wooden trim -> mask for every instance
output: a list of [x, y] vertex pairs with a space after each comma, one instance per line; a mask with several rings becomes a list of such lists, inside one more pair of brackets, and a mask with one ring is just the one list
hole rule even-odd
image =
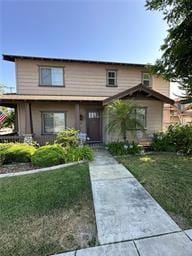
[[[37, 86], [42, 87], [51, 87], [55, 88], [62, 87], [60, 88], [65, 87], [65, 77], [64, 66], [60, 66], [46, 65], [38, 65], [39, 81], [39, 85]], [[63, 85], [54, 85], [50, 84], [52, 85], [47, 85], [41, 84], [41, 68], [61, 68], [63, 71]]]
[[110, 103], [114, 100], [121, 99], [127, 96], [131, 96], [136, 92], [142, 92], [142, 91], [148, 94], [151, 94], [152, 96], [153, 97], [160, 101], [168, 103], [172, 105], [174, 104], [174, 100], [170, 99], [169, 97], [165, 96], [154, 90], [150, 88], [145, 86], [141, 83], [140, 84], [117, 94], [104, 100], [103, 101], [103, 105], [106, 105]]

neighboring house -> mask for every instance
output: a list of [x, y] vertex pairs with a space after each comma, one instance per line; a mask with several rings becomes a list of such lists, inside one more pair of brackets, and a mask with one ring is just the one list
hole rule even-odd
[[176, 99], [174, 105], [165, 104], [164, 111], [164, 125], [165, 131], [167, 127], [172, 124], [184, 124], [182, 125], [188, 124], [192, 124], [192, 105], [190, 104], [186, 104], [179, 102], [182, 100], [180, 99]]
[[160, 77], [150, 75], [143, 64], [116, 63], [116, 62], [63, 59], [39, 57], [18, 56], [10, 55], [3, 55], [3, 59], [7, 61], [15, 62], [16, 70], [16, 94], [6, 94], [0, 96], [0, 105], [12, 107], [16, 108], [18, 135], [50, 136], [61, 129], [69, 127], [73, 127], [86, 134], [91, 142], [107, 142], [118, 138], [118, 134], [108, 134], [105, 129], [108, 118], [103, 110], [106, 105], [116, 99], [133, 99], [138, 106], [136, 112], [140, 112], [141, 121], [145, 129], [145, 133], [138, 131], [138, 138], [142, 139], [146, 134], [150, 136], [152, 133], [163, 130], [163, 113], [164, 103], [171, 104], [175, 102], [169, 98], [170, 86], [169, 81], [164, 80]]

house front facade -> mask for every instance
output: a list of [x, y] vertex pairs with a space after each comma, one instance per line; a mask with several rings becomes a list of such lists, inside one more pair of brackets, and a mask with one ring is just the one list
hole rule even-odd
[[[99, 61], [77, 60], [38, 57], [7, 55], [3, 55], [3, 60], [8, 61], [15, 62], [16, 78], [16, 93], [0, 95], [0, 106], [14, 107], [16, 111], [16, 126], [18, 134], [22, 136], [28, 135], [39, 136], [52, 136], [60, 130], [67, 128], [75, 128], [85, 135], [90, 142], [108, 142], [113, 140], [120, 139], [118, 132], [114, 134], [109, 134], [106, 130], [107, 123], [109, 118], [104, 110], [106, 105], [117, 99], [129, 99], [134, 100], [138, 107], [138, 111], [142, 120], [141, 121], [145, 129], [145, 134], [150, 135], [163, 129], [163, 117], [164, 103], [170, 104], [174, 104], [173, 100], [169, 99], [170, 87], [169, 81], [164, 80], [162, 77], [152, 76], [148, 73], [145, 65]], [[145, 135], [139, 134], [140, 139]]]

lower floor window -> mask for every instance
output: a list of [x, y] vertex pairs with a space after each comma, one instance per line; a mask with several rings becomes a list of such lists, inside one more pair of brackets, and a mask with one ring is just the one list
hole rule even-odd
[[135, 109], [136, 123], [136, 129], [145, 128], [147, 127], [147, 120], [146, 122], [147, 116], [147, 109], [142, 107], [139, 107]]
[[66, 128], [66, 116], [65, 112], [43, 112], [42, 115], [43, 133], [47, 134], [51, 134], [59, 132], [61, 130]]

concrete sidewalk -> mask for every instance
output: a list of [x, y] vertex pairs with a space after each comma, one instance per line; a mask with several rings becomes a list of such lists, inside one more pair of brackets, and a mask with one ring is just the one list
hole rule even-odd
[[99, 150], [95, 152], [95, 160], [89, 164], [93, 196], [98, 234], [98, 238], [100, 246], [76, 251], [60, 255], [67, 256], [142, 256], [192, 256], [192, 231], [190, 230], [183, 232], [171, 218], [123, 165], [119, 164], [106, 150]]
[[[113, 157], [111, 157], [107, 151], [99, 151], [94, 154], [96, 155], [95, 160], [90, 165], [90, 172], [92, 187], [98, 234], [98, 239], [100, 244], [105, 244], [130, 240], [154, 236], [180, 231], [180, 229], [170, 217], [132, 175], [125, 167], [115, 161]], [[110, 164], [113, 160], [113, 165]]]

